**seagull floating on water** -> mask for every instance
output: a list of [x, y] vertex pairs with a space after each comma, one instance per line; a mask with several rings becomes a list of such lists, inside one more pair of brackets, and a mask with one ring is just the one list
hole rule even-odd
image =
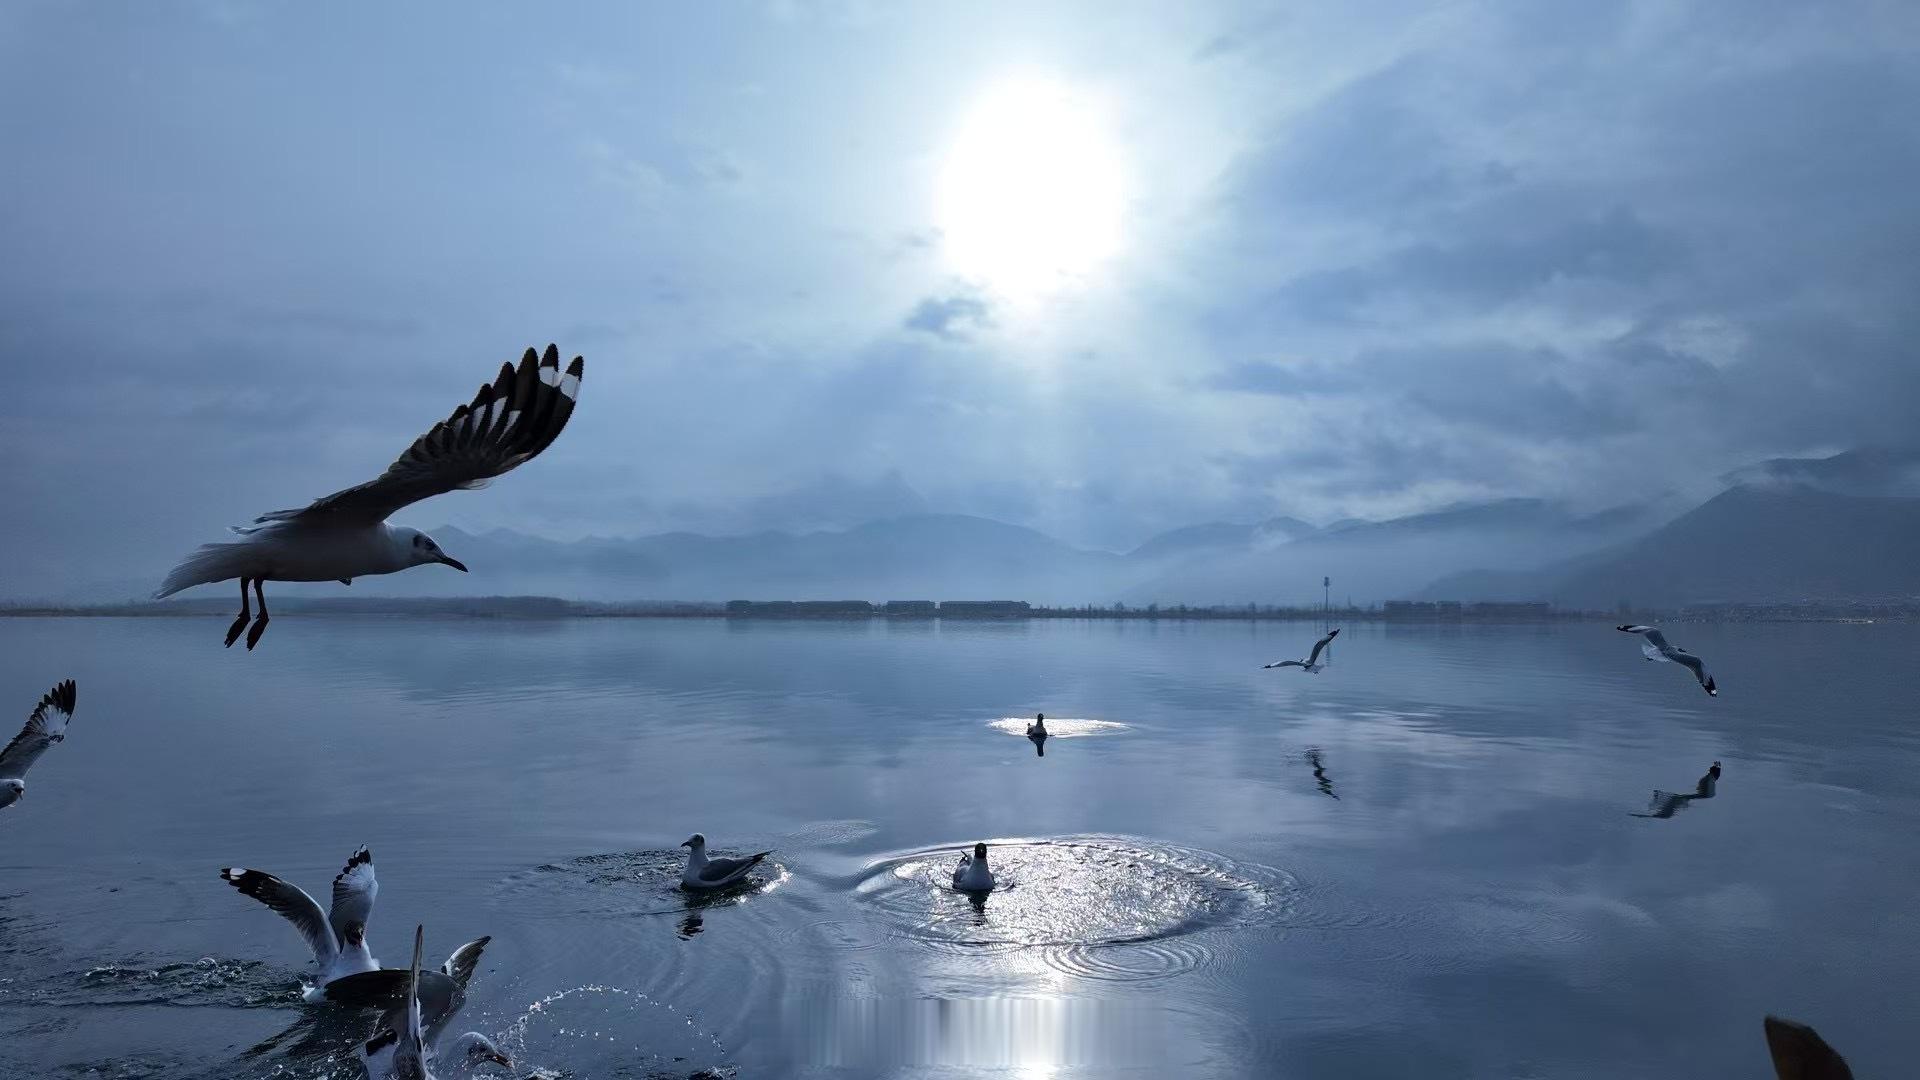
[[983, 893], [992, 891], [997, 884], [988, 864], [987, 845], [978, 841], [970, 855], [963, 853], [952, 875], [952, 885], [956, 890], [972, 893]]
[[1331, 630], [1315, 644], [1306, 660], [1287, 660], [1263, 665], [1266, 669], [1298, 667], [1309, 673], [1317, 673], [1323, 668], [1317, 661], [1322, 652], [1341, 631], [1337, 628]]
[[24, 774], [52, 745], [64, 741], [66, 730], [76, 706], [76, 684], [70, 679], [57, 684], [45, 694], [30, 715], [22, 730], [0, 753], [0, 809], [11, 805], [23, 797], [25, 789]]
[[573, 410], [583, 378], [583, 358], [575, 357], [563, 375], [555, 346], [549, 345], [543, 357], [528, 348], [518, 368], [504, 363], [498, 378], [415, 442], [377, 479], [326, 496], [301, 509], [276, 511], [234, 528], [241, 541], [203, 545], [173, 569], [153, 598], [160, 599], [193, 586], [239, 578], [243, 608], [225, 636], [229, 648], [252, 619], [247, 590], [250, 583], [261, 610], [246, 638], [248, 650], [255, 647], [270, 621], [262, 588], [263, 581], [351, 581], [356, 577], [394, 573], [418, 565], [438, 563], [466, 572], [467, 566], [443, 552], [432, 538], [413, 528], [386, 524], [386, 518], [410, 504], [454, 490], [476, 488], [540, 454], [559, 436]]
[[1717, 696], [1717, 684], [1707, 671], [1701, 658], [1669, 643], [1659, 628], [1643, 625], [1622, 625], [1617, 627], [1619, 631], [1641, 635], [1644, 639], [1641, 648], [1647, 660], [1676, 663], [1688, 668], [1709, 696]]
[[724, 888], [737, 883], [772, 852], [765, 851], [742, 858], [709, 858], [706, 853], [706, 839], [703, 834], [695, 833], [680, 845], [690, 849], [681, 882], [683, 888], [693, 890], [711, 890]]
[[330, 912], [323, 913], [318, 903], [302, 890], [268, 873], [235, 866], [221, 870], [221, 877], [244, 895], [257, 900], [293, 924], [312, 951], [317, 979], [305, 996], [311, 1001], [319, 999], [320, 991], [336, 979], [380, 968], [366, 943], [366, 931], [378, 888], [371, 852], [364, 846], [355, 851], [333, 883]]
[[1045, 727], [1044, 713], [1037, 713], [1035, 721], [1027, 726], [1026, 735], [1030, 738], [1046, 738], [1049, 734]]
[[[360, 1048], [360, 1056], [369, 1080], [449, 1080], [472, 1075], [475, 1070], [489, 1064], [511, 1069], [512, 1061], [484, 1034], [469, 1031], [455, 1038], [444, 1051], [436, 1047], [439, 1032], [462, 1002], [457, 1001], [434, 1021], [424, 978], [432, 974], [420, 970], [424, 943], [423, 927], [417, 927], [411, 967], [405, 971], [387, 970], [350, 977], [355, 981], [366, 981], [370, 975], [398, 977], [381, 980], [398, 991], [399, 1001], [383, 1020], [380, 1032]], [[443, 966], [441, 974], [457, 982], [463, 992], [488, 937], [461, 947]]]

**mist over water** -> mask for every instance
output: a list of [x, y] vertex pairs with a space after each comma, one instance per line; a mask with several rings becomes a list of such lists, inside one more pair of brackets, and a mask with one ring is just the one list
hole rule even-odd
[[[1303, 654], [1319, 627], [1286, 623], [802, 623], [683, 620], [427, 620], [296, 615], [251, 656], [217, 648], [224, 619], [0, 619], [0, 686], [24, 707], [54, 678], [75, 676], [84, 692], [68, 741], [35, 768], [25, 800], [0, 815], [0, 1071], [19, 1076], [356, 1077], [351, 1047], [367, 1026], [299, 1003], [304, 947], [286, 923], [218, 880], [220, 866], [253, 865], [320, 895], [356, 843], [372, 846], [382, 886], [369, 937], [383, 963], [402, 964], [412, 923], [425, 922], [430, 960], [483, 933], [494, 936], [457, 1026], [491, 1033], [522, 1067], [561, 1076], [881, 1076], [912, 1065], [1140, 1076], [1742, 1078], [1769, 1074], [1759, 1017], [1772, 1011], [1813, 1022], [1863, 1076], [1900, 1076], [1918, 1049], [1906, 1012], [1920, 932], [1909, 914], [1920, 800], [1908, 665], [1920, 639], [1912, 625], [1707, 625], [1670, 628], [1720, 679], [1719, 700], [1601, 624], [1346, 627], [1324, 673], [1260, 670], [1274, 656]], [[743, 888], [693, 900], [676, 890], [680, 840], [700, 830], [718, 853], [776, 851]], [[959, 851], [984, 839], [1009, 887], [975, 907], [945, 884]], [[1665, 818], [1645, 817], [1653, 791], [1691, 792], [1711, 761], [1725, 769], [1712, 794]], [[1019, 733], [1036, 711], [1061, 726], [1041, 757]]]

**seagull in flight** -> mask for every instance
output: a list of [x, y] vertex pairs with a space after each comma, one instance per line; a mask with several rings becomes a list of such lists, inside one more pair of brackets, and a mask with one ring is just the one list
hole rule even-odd
[[1641, 635], [1643, 639], [1641, 649], [1647, 660], [1652, 661], [1676, 663], [1688, 668], [1709, 696], [1717, 696], [1717, 685], [1700, 658], [1669, 642], [1658, 628], [1644, 625], [1623, 625], [1616, 627], [1619, 631]]
[[742, 858], [709, 858], [706, 852], [706, 839], [703, 834], [695, 833], [680, 845], [690, 849], [681, 884], [684, 889], [699, 891], [709, 891], [728, 887], [740, 881], [772, 851], [765, 851]]
[[28, 769], [54, 744], [64, 741], [66, 730], [76, 706], [76, 684], [70, 679], [56, 685], [44, 695], [29, 717], [21, 732], [0, 752], [0, 809], [9, 806], [23, 797], [26, 785], [23, 778]]
[[[583, 359], [576, 356], [562, 374], [556, 347], [550, 344], [542, 357], [528, 348], [518, 367], [504, 363], [496, 380], [417, 440], [376, 479], [323, 497], [303, 508], [262, 514], [250, 525], [233, 527], [241, 541], [202, 545], [170, 572], [154, 598], [160, 599], [196, 585], [239, 578], [242, 609], [225, 637], [229, 648], [252, 620], [246, 647], [253, 650], [270, 621], [262, 587], [264, 580], [352, 582], [355, 577], [393, 573], [418, 565], [440, 563], [466, 573], [467, 566], [444, 552], [432, 538], [413, 528], [388, 524], [386, 518], [413, 503], [454, 490], [478, 488], [540, 454], [559, 436], [574, 408], [583, 378]], [[260, 607], [254, 621], [247, 592], [250, 583]]]
[[333, 883], [330, 913], [323, 913], [318, 903], [301, 889], [258, 870], [236, 867], [222, 869], [221, 877], [244, 895], [257, 900], [293, 924], [312, 950], [317, 979], [305, 996], [314, 1001], [328, 984], [345, 976], [378, 970], [379, 966], [366, 943], [366, 929], [378, 890], [372, 856], [364, 846], [355, 851]]
[[1306, 660], [1287, 660], [1263, 665], [1266, 669], [1298, 667], [1309, 673], [1317, 673], [1323, 668], [1318, 663], [1318, 659], [1323, 651], [1341, 631], [1337, 628], [1331, 630], [1315, 644]]

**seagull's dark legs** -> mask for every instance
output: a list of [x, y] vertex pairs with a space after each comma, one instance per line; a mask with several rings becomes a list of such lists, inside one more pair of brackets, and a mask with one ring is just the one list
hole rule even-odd
[[264, 578], [253, 578], [253, 584], [255, 595], [259, 602], [259, 615], [248, 634], [247, 639], [247, 649], [252, 650], [263, 634], [270, 619], [263, 591]]
[[240, 580], [240, 591], [242, 599], [242, 609], [227, 633], [225, 640], [226, 647], [230, 647], [237, 639], [251, 618], [251, 614], [247, 590], [250, 579], [243, 576]]

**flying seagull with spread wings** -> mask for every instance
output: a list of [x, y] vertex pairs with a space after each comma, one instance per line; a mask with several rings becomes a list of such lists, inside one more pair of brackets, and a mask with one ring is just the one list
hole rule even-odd
[[1291, 667], [1298, 667], [1310, 673], [1317, 673], [1322, 669], [1318, 662], [1321, 653], [1341, 631], [1337, 628], [1331, 630], [1314, 645], [1308, 657], [1304, 660], [1287, 660], [1263, 665], [1267, 669]]
[[[171, 571], [154, 597], [163, 598], [192, 586], [239, 578], [243, 608], [225, 636], [229, 648], [248, 625], [247, 649], [255, 647], [270, 621], [262, 587], [263, 581], [351, 581], [356, 577], [393, 573], [418, 565], [437, 563], [465, 572], [466, 566], [443, 551], [432, 538], [413, 528], [388, 524], [386, 518], [413, 503], [454, 490], [478, 488], [540, 454], [556, 439], [568, 421], [580, 391], [584, 364], [579, 356], [562, 372], [556, 347], [549, 344], [543, 357], [528, 348], [518, 367], [504, 363], [497, 379], [414, 442], [379, 478], [318, 499], [305, 508], [264, 514], [250, 525], [233, 527], [241, 541], [203, 545]], [[255, 621], [247, 592], [250, 583], [260, 608]]]
[[1620, 631], [1639, 635], [1643, 638], [1642, 651], [1648, 661], [1677, 663], [1689, 669], [1709, 696], [1717, 696], [1717, 683], [1707, 671], [1701, 658], [1669, 642], [1658, 628], [1644, 625], [1622, 625], [1615, 628]]
[[76, 684], [70, 679], [56, 685], [43, 696], [21, 731], [0, 753], [0, 809], [9, 806], [23, 797], [25, 789], [24, 774], [51, 746], [64, 740], [67, 727], [76, 706]]

